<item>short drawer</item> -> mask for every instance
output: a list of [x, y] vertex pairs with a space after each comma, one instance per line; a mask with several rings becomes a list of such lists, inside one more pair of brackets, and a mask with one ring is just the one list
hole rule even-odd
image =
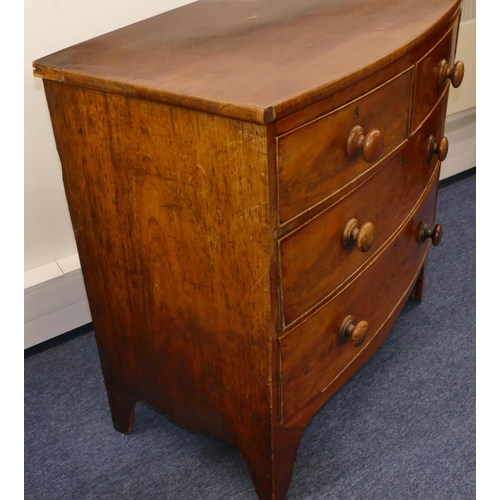
[[[422, 241], [420, 235], [423, 224], [427, 223], [431, 228], [434, 223], [435, 208], [438, 185], [438, 171], [436, 170], [434, 179], [421, 205], [397, 236], [380, 256], [352, 283], [306, 321], [281, 338], [280, 347], [282, 378], [282, 418], [287, 422], [317, 395], [328, 388], [365, 349], [372, 349], [370, 344], [392, 316], [393, 312], [407, 297], [424, 261], [429, 240]], [[345, 328], [343, 333], [351, 333], [352, 337], [342, 336], [342, 327], [351, 323], [356, 329]]]
[[411, 93], [412, 71], [408, 70], [392, 80], [344, 106], [320, 118], [295, 129], [279, 137], [277, 143], [280, 222], [285, 222], [338, 191], [365, 172], [382, 158], [399, 146], [405, 139], [408, 133]]
[[463, 63], [459, 62], [455, 63], [454, 58], [456, 50], [456, 44], [458, 32], [459, 21], [458, 18], [454, 24], [438, 44], [437, 44], [416, 64], [416, 81], [415, 102], [412, 123], [412, 131], [418, 127], [435, 105], [441, 95], [447, 87], [446, 83], [449, 79], [454, 86], [459, 86], [462, 80], [463, 74]]
[[[410, 139], [407, 145], [385, 165], [361, 185], [315, 218], [280, 240], [281, 275], [283, 322], [286, 326], [305, 313], [313, 306], [324, 299], [374, 257], [405, 219], [418, 202], [436, 166], [439, 149], [443, 150], [447, 143], [443, 135], [447, 93], [445, 93], [425, 123]], [[358, 241], [344, 246], [344, 234], [348, 225], [355, 218], [358, 222], [358, 229], [370, 230], [374, 236], [371, 247], [358, 245]]]

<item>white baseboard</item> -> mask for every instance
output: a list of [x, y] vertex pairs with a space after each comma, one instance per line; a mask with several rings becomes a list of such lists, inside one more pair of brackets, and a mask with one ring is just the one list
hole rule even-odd
[[82, 274], [77, 253], [66, 258], [45, 265], [25, 273], [24, 308], [25, 313], [24, 344], [25, 349], [33, 346], [92, 322]]
[[476, 166], [476, 108], [474, 107], [457, 113], [447, 116], [445, 127], [445, 135], [448, 139], [449, 143], [449, 150], [446, 160], [442, 163], [440, 179], [444, 179], [472, 168]]
[[[92, 321], [78, 256], [77, 254], [45, 265], [25, 273], [25, 349], [87, 324]], [[448, 116], [445, 133], [449, 140], [450, 145], [447, 159], [442, 163], [441, 180], [476, 166], [476, 108], [471, 109]]]

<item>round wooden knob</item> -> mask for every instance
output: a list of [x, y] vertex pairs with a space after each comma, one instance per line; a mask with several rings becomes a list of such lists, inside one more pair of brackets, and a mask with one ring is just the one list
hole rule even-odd
[[440, 244], [442, 237], [442, 228], [441, 224], [436, 224], [432, 230], [430, 228], [427, 223], [423, 223], [421, 228], [420, 235], [420, 240], [422, 243], [427, 239], [431, 239], [433, 245], [436, 246]]
[[363, 320], [355, 323], [353, 316], [348, 315], [344, 320], [339, 330], [339, 341], [344, 343], [347, 338], [351, 338], [352, 344], [357, 347], [363, 344], [367, 337], [369, 329], [369, 325], [367, 321]]
[[449, 67], [448, 62], [444, 59], [440, 61], [439, 68], [439, 87], [444, 83], [446, 79], [450, 79], [451, 83], [454, 88], [458, 88], [461, 84], [463, 80], [464, 74], [464, 63], [461, 61], [456, 61], [452, 67]]
[[432, 134], [427, 141], [427, 162], [431, 162], [430, 161], [435, 153], [440, 161], [444, 161], [447, 156], [448, 152], [449, 143], [447, 137], [442, 137], [439, 142], [436, 139]]
[[359, 251], [364, 253], [370, 250], [374, 244], [376, 233], [374, 224], [371, 222], [366, 222], [360, 228], [358, 219], [352, 218], [346, 225], [343, 232], [343, 245], [347, 248], [351, 248], [355, 242]]
[[384, 146], [384, 139], [380, 130], [376, 129], [372, 129], [365, 135], [363, 127], [356, 125], [350, 132], [347, 143], [347, 154], [352, 158], [356, 157], [356, 156], [360, 150], [364, 160], [369, 163], [372, 163], [379, 159], [382, 153]]

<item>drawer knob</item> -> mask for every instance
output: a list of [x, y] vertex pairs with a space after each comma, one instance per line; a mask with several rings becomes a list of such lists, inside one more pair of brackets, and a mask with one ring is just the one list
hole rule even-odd
[[433, 245], [436, 246], [440, 244], [442, 237], [442, 228], [441, 224], [436, 224], [432, 230], [430, 228], [427, 223], [423, 223], [420, 232], [419, 238], [421, 243], [425, 242], [427, 239], [431, 239]]
[[458, 61], [450, 68], [447, 61], [444, 59], [440, 61], [439, 68], [439, 87], [444, 83], [446, 79], [450, 79], [451, 83], [454, 88], [458, 88], [461, 84], [463, 80], [464, 74], [464, 64], [462, 61]]
[[384, 146], [384, 139], [381, 131], [377, 129], [373, 129], [365, 135], [363, 127], [356, 125], [350, 132], [347, 143], [347, 154], [352, 158], [356, 157], [356, 156], [360, 150], [364, 160], [369, 163], [373, 163], [381, 156]]
[[430, 162], [434, 154], [436, 154], [440, 162], [444, 161], [447, 156], [448, 152], [449, 143], [447, 137], [442, 137], [439, 142], [436, 139], [432, 134], [427, 141], [427, 162]]
[[374, 224], [371, 222], [366, 222], [360, 228], [358, 219], [352, 218], [346, 225], [343, 232], [343, 246], [350, 249], [355, 243], [359, 251], [364, 253], [370, 250], [374, 244], [376, 233]]
[[367, 321], [363, 320], [355, 323], [353, 316], [349, 315], [344, 320], [339, 330], [339, 340], [341, 343], [346, 341], [350, 337], [353, 345], [357, 347], [363, 344], [366, 339], [369, 329], [369, 325]]

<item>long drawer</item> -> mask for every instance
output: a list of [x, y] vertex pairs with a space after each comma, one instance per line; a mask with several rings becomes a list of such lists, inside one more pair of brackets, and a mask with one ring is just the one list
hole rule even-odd
[[[284, 421], [288, 421], [314, 397], [333, 383], [338, 376], [355, 360], [377, 335], [394, 310], [409, 293], [410, 289], [423, 263], [428, 247], [428, 241], [421, 241], [420, 234], [423, 223], [433, 226], [439, 177], [437, 169], [421, 204], [384, 252], [354, 281], [303, 323], [291, 330], [280, 340], [282, 399]], [[339, 333], [349, 322], [358, 329], [357, 338], [347, 338]]]
[[339, 190], [367, 171], [378, 161], [398, 147], [406, 138], [408, 133], [411, 99], [412, 70], [408, 70], [394, 79], [340, 108], [279, 137], [277, 147], [280, 221], [285, 222]]
[[[285, 327], [307, 312], [312, 307], [324, 300], [372, 259], [383, 248], [387, 241], [403, 222], [418, 200], [435, 167], [437, 160], [436, 154], [429, 156], [430, 140], [439, 146], [443, 141], [444, 121], [447, 93], [446, 91], [429, 118], [410, 139], [407, 145], [384, 166], [357, 188], [321, 214], [285, 237], [280, 242], [280, 250], [283, 323]], [[357, 240], [348, 244], [344, 241], [345, 234], [354, 219], [360, 232]], [[373, 240], [362, 242], [362, 236], [367, 233]]]

